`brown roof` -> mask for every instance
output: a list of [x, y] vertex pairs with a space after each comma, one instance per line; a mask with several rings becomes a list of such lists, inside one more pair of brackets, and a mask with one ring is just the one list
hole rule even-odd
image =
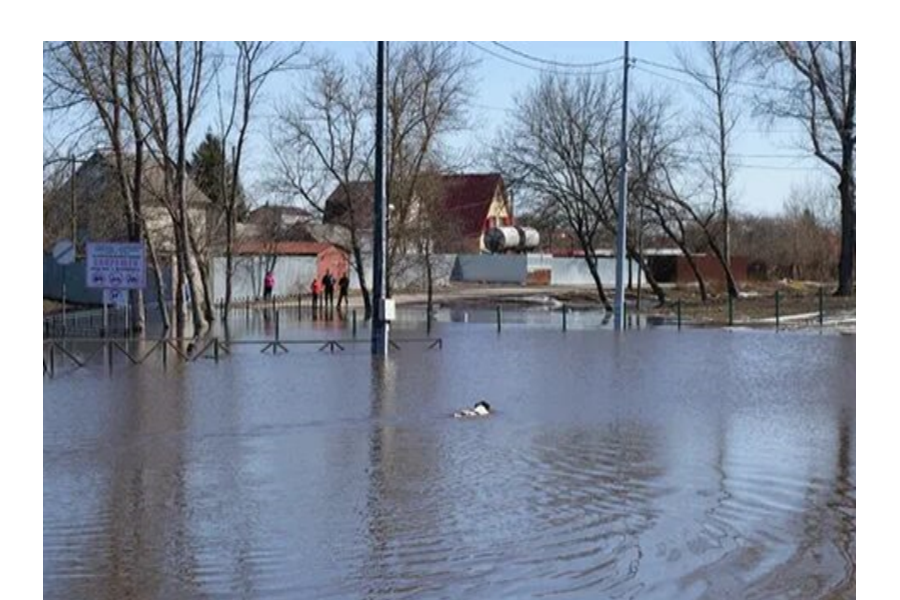
[[502, 175], [495, 173], [489, 174], [459, 175], [447, 175], [442, 178], [444, 189], [444, 206], [447, 211], [454, 215], [461, 229], [460, 234], [467, 237], [480, 235], [484, 229], [484, 222], [498, 187], [503, 185]]
[[350, 225], [348, 206], [348, 198], [355, 211], [357, 227], [361, 229], [371, 229], [373, 220], [372, 205], [374, 194], [374, 183], [370, 181], [351, 182], [345, 186], [337, 185], [326, 201], [323, 221], [327, 224]]
[[238, 242], [235, 246], [235, 254], [247, 256], [264, 255], [293, 256], [316, 256], [321, 253], [330, 248], [330, 244], [311, 242], [282, 241], [278, 242], [253, 241]]
[[[502, 176], [498, 173], [481, 174], [445, 175], [441, 177], [443, 188], [443, 201], [445, 209], [456, 218], [460, 227], [460, 234], [465, 237], [478, 236], [483, 232], [485, 219], [498, 187], [504, 186]], [[358, 227], [365, 229], [371, 228], [372, 218], [372, 200], [374, 193], [374, 184], [370, 181], [351, 182], [347, 187], [338, 186], [326, 200], [324, 222], [335, 224], [349, 225], [349, 219], [346, 199], [349, 195], [355, 209]]]

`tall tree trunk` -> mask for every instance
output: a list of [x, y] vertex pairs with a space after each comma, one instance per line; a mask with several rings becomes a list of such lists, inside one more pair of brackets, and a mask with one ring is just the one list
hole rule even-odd
[[366, 284], [365, 269], [361, 249], [358, 244], [354, 243], [352, 249], [354, 257], [354, 265], [357, 272], [357, 276], [364, 304], [364, 319], [369, 320], [372, 316], [372, 302], [369, 291]]
[[726, 279], [728, 294], [733, 297], [737, 297], [739, 294], [738, 287], [730, 265], [723, 255], [717, 243], [716, 243], [708, 229], [704, 227], [704, 231], [711, 249], [717, 258], [723, 269]]
[[226, 243], [225, 256], [226, 262], [225, 285], [225, 303], [223, 319], [227, 322], [232, 301], [233, 289], [234, 257], [234, 212], [231, 206], [226, 208]]
[[184, 273], [184, 278], [191, 290], [190, 305], [195, 337], [201, 335], [206, 326], [197, 287], [197, 279], [192, 259], [191, 236], [189, 231], [189, 215], [186, 197], [186, 185], [187, 181], [185, 169], [184, 154], [184, 139], [179, 139], [179, 155], [178, 168], [176, 172], [176, 185], [180, 217], [179, 222], [179, 235], [176, 241], [180, 242]]
[[[146, 237], [146, 244], [151, 261], [156, 288], [156, 296], [159, 309], [162, 327], [164, 332], [167, 332], [171, 326], [168, 310], [168, 302], [166, 298], [166, 294], [164, 278], [162, 274], [162, 268], [154, 245], [149, 237]], [[175, 284], [174, 276], [171, 283]]]
[[693, 273], [696, 280], [697, 280], [702, 302], [705, 303], [708, 301], [708, 293], [705, 282], [693, 257], [686, 247], [680, 245], [682, 251]]
[[632, 260], [637, 262], [640, 270], [644, 273], [647, 282], [650, 286], [659, 303], [660, 306], [665, 305], [666, 301], [665, 291], [661, 287], [656, 280], [643, 257], [632, 247], [628, 249], [627, 256]]
[[695, 261], [686, 245], [683, 241], [683, 227], [681, 228], [682, 236], [677, 236], [667, 223], [665, 218], [661, 214], [657, 213], [660, 225], [669, 238], [678, 246], [686, 260], [697, 282], [702, 302], [705, 304], [708, 300], [708, 291], [704, 280]]
[[433, 311], [433, 275], [432, 256], [429, 248], [430, 242], [426, 241], [425, 259], [426, 273], [427, 297], [426, 310], [427, 328], [430, 333], [431, 327], [431, 322]]
[[852, 168], [851, 159], [845, 151], [844, 162], [846, 163], [844, 171], [845, 175], [841, 177], [839, 188], [841, 199], [841, 245], [838, 277], [839, 281], [838, 289], [835, 293], [836, 296], [849, 296], [853, 294], [854, 280], [855, 256], [855, 181], [848, 175]]
[[203, 257], [195, 236], [189, 231], [190, 242], [193, 254], [194, 254], [200, 277], [200, 281], [203, 295], [203, 303], [202, 307], [205, 320], [210, 324], [214, 319], [213, 304], [211, 294], [210, 276], [209, 267], [209, 259]]
[[596, 288], [599, 300], [607, 312], [612, 312], [613, 309], [604, 291], [601, 279], [597, 266], [597, 258], [592, 248], [582, 246], [585, 251], [585, 259]]
[[709, 223], [702, 220], [690, 204], [681, 199], [673, 198], [681, 208], [685, 209], [692, 218], [701, 228], [708, 244], [722, 267], [726, 278], [728, 292], [733, 298], [739, 295], [738, 287], [730, 265], [725, 259], [717, 242], [709, 229]]
[[[173, 278], [176, 331], [176, 337], [180, 338], [184, 338], [187, 319], [186, 307], [184, 294], [185, 286], [185, 280], [184, 255], [179, 243], [176, 242], [175, 265], [175, 271]], [[175, 225], [176, 233], [175, 238], [178, 239], [178, 226]]]

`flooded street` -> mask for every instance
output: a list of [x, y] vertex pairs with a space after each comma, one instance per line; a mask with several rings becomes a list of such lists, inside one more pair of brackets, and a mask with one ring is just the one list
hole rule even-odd
[[[154, 356], [138, 368], [119, 361], [110, 375], [101, 356], [86, 368], [43, 379], [43, 585], [45, 598], [527, 598], [849, 598], [855, 595], [856, 525], [856, 348], [854, 336], [663, 328], [631, 330], [623, 338], [574, 318], [569, 329], [527, 326], [528, 319], [515, 319], [498, 335], [488, 312], [475, 319], [446, 316], [432, 334], [443, 338], [443, 349], [403, 342], [384, 365], [372, 361], [365, 343], [346, 345], [346, 352], [317, 352], [317, 346], [289, 346], [290, 353], [261, 355], [259, 346], [236, 346], [220, 361], [170, 362], [166, 371]], [[283, 321], [282, 338], [348, 338], [351, 332], [341, 323]], [[484, 420], [453, 420], [452, 412], [484, 398], [497, 412]], [[400, 321], [396, 338], [424, 337], [424, 332]], [[262, 337], [263, 332], [234, 331], [234, 336]]]

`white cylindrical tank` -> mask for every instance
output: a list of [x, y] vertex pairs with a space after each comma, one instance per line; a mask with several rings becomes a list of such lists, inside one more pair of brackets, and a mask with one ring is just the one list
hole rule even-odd
[[510, 251], [521, 252], [526, 252], [534, 250], [538, 248], [540, 241], [540, 237], [538, 231], [533, 228], [527, 227], [510, 226], [506, 227], [498, 227], [492, 228], [485, 233], [485, 245], [488, 250], [493, 253], [501, 253]]

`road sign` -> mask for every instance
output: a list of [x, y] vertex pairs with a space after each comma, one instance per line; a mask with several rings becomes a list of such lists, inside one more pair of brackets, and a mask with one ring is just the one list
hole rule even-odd
[[92, 288], [115, 289], [140, 289], [146, 286], [146, 267], [143, 243], [103, 243], [87, 243], [87, 287]]
[[104, 289], [103, 295], [104, 305], [111, 306], [126, 307], [128, 303], [128, 291], [121, 289]]
[[61, 239], [54, 246], [52, 252], [53, 257], [56, 262], [61, 265], [71, 265], [75, 260], [75, 247], [71, 240]]

